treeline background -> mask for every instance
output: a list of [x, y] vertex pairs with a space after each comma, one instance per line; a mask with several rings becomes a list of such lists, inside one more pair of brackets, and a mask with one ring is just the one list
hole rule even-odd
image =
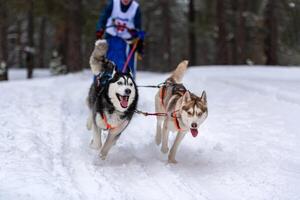
[[[300, 0], [150, 0], [138, 0], [142, 10], [143, 26], [147, 34], [145, 42], [145, 53], [144, 58], [137, 67], [141, 70], [156, 71], [170, 71], [181, 59], [189, 59], [191, 65], [275, 65], [294, 66], [300, 64]], [[0, 0], [0, 60], [2, 73], [0, 79], [7, 79], [7, 72], [12, 67], [28, 69], [28, 78], [32, 78], [33, 68], [48, 68], [55, 52], [60, 56], [61, 62], [66, 68], [66, 72], [74, 72], [89, 67], [88, 62], [95, 40], [95, 27], [100, 13], [106, 4], [107, 0]]]

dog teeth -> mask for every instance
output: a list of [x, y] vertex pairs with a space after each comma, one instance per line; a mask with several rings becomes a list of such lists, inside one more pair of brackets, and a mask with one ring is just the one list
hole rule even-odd
[[128, 101], [129, 100], [129, 96], [126, 96], [118, 95], [119, 100], [123, 100]]

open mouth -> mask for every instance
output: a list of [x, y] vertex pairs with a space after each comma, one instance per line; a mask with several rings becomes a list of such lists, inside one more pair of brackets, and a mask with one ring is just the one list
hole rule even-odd
[[190, 130], [193, 137], [197, 137], [198, 133], [198, 129], [191, 128]]
[[128, 104], [129, 96], [123, 96], [119, 94], [117, 94], [117, 97], [119, 101], [122, 108], [127, 108], [128, 106]]

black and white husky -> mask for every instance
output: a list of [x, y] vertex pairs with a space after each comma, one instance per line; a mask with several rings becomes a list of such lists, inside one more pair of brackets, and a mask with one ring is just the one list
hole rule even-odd
[[[95, 45], [95, 48], [90, 59], [90, 63], [93, 74], [98, 76], [98, 77], [91, 86], [89, 91], [89, 95], [87, 99], [87, 103], [90, 110], [90, 114], [88, 119], [87, 126], [88, 130], [93, 130], [93, 136], [90, 145], [91, 147], [100, 151], [100, 156], [104, 161], [110, 149], [115, 143], [130, 121], [136, 109], [138, 100], [138, 91], [135, 82], [130, 73], [123, 74], [116, 71], [113, 63], [105, 58], [105, 56], [107, 49], [107, 44], [105, 40], [98, 40]], [[101, 137], [103, 130], [107, 130], [108, 134], [103, 147]], [[108, 74], [111, 76], [109, 77], [102, 77]]]

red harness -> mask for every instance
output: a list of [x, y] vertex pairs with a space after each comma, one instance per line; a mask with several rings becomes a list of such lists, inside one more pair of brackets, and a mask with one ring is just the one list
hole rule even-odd
[[[180, 127], [180, 125], [178, 119], [178, 117], [176, 115], [176, 111], [172, 113], [171, 116], [173, 119], [173, 121], [177, 130], [180, 131], [184, 130]], [[162, 106], [166, 109], [164, 104], [164, 100], [166, 93], [166, 86], [163, 86], [160, 91], [160, 98]]]
[[163, 86], [160, 91], [160, 97], [162, 106], [165, 108], [164, 101], [164, 100], [166, 93], [166, 86]]
[[110, 124], [109, 124], [105, 115], [103, 114], [105, 113], [101, 113], [101, 117], [105, 125], [107, 130], [113, 129], [117, 127], [114, 127]]
[[183, 130], [180, 126], [178, 119], [177, 115], [176, 117], [176, 112], [173, 112], [171, 116], [172, 118], [173, 116], [173, 119], [175, 126], [178, 131], [182, 131]]

